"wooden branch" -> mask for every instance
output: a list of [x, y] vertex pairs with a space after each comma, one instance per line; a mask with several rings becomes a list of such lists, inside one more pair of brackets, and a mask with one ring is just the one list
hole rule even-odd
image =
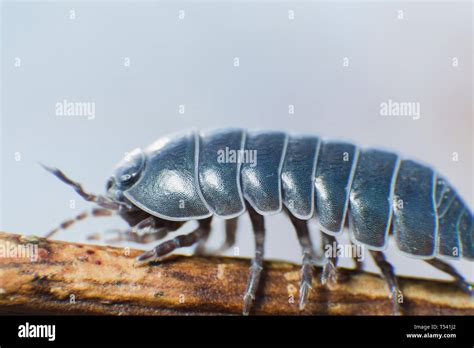
[[[119, 315], [199, 315], [242, 314], [242, 296], [245, 289], [249, 267], [249, 259], [219, 257], [198, 257], [174, 256], [162, 263], [143, 267], [134, 267], [134, 258], [142, 251], [125, 248], [97, 246], [46, 240], [42, 238], [0, 233], [0, 314], [94, 314]], [[324, 288], [319, 282], [320, 269], [316, 269], [309, 303], [304, 311], [298, 310], [298, 293], [300, 274], [299, 265], [281, 262], [265, 262], [265, 272], [259, 297], [254, 307], [253, 314], [266, 315], [389, 315], [393, 313], [384, 282], [379, 276], [345, 269], [340, 270], [341, 282], [331, 291]], [[448, 282], [399, 278], [404, 296], [405, 313], [413, 315], [474, 315], [474, 300]], [[31, 261], [28, 251], [36, 253], [37, 260]]]

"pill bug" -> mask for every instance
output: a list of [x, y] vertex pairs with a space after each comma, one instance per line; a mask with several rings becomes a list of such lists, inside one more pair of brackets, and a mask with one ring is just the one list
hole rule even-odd
[[[120, 215], [132, 228], [122, 232], [120, 238], [145, 243], [163, 238], [168, 232], [177, 230], [187, 221], [198, 220], [198, 227], [190, 233], [179, 235], [138, 256], [137, 264], [160, 260], [179, 247], [197, 245], [197, 252], [201, 252], [210, 232], [211, 219], [214, 215], [226, 220], [226, 240], [221, 250], [231, 246], [235, 240], [236, 223], [239, 216], [248, 210], [255, 237], [255, 255], [251, 262], [250, 272], [243, 303], [243, 313], [248, 314], [253, 303], [263, 268], [265, 230], [264, 217], [283, 211], [287, 213], [296, 231], [303, 255], [299, 301], [300, 310], [305, 308], [311, 287], [314, 252], [307, 225], [308, 220], [315, 217], [322, 234], [323, 245], [337, 245], [336, 237], [348, 226], [352, 243], [360, 244], [367, 248], [388, 284], [394, 313], [399, 315], [402, 309], [397, 299], [400, 291], [393, 268], [383, 254], [390, 236], [394, 237], [398, 250], [408, 256], [419, 258], [452, 276], [461, 289], [472, 295], [473, 287], [450, 265], [441, 259], [461, 259], [474, 260], [474, 231], [473, 214], [450, 184], [429, 167], [408, 159], [403, 159], [395, 153], [376, 149], [361, 149], [347, 142], [322, 140], [316, 135], [292, 135], [279, 131], [247, 131], [241, 129], [229, 128], [199, 132], [190, 131], [159, 139], [145, 150], [135, 149], [120, 162], [107, 182], [105, 195], [94, 195], [83, 190], [82, 186], [67, 177], [57, 168], [44, 167], [71, 186], [86, 200], [96, 203], [99, 207], [92, 210], [92, 215], [99, 216]], [[321, 282], [329, 286], [337, 280], [337, 255], [325, 257]], [[49, 237], [88, 215], [84, 213], [65, 222], [49, 233]]]

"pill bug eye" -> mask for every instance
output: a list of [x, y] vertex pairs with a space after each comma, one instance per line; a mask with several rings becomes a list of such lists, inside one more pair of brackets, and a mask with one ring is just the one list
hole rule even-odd
[[131, 174], [125, 174], [121, 176], [120, 179], [121, 182], [126, 182], [133, 178], [133, 175]]
[[143, 153], [140, 149], [136, 149], [131, 152], [120, 162], [115, 171], [114, 177], [118, 187], [123, 190], [128, 188], [136, 182], [139, 178], [144, 168], [145, 164], [145, 157]]

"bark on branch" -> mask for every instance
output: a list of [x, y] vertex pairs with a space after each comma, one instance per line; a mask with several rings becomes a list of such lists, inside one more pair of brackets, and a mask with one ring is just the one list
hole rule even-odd
[[[242, 298], [248, 274], [249, 260], [239, 258], [174, 256], [162, 263], [144, 267], [134, 267], [134, 258], [142, 251], [123, 248], [61, 242], [0, 232], [0, 313], [47, 314], [166, 315], [216, 315], [242, 314]], [[300, 265], [271, 261], [265, 263], [265, 273], [253, 313], [259, 315], [391, 315], [392, 311], [384, 281], [377, 275], [341, 269], [341, 282], [330, 292], [319, 284], [320, 269], [316, 269], [309, 303], [304, 311], [298, 310], [298, 293], [300, 274]], [[400, 282], [404, 297], [405, 313], [413, 315], [474, 315], [474, 300], [448, 282], [402, 278]], [[32, 262], [26, 250], [36, 248], [38, 260]]]

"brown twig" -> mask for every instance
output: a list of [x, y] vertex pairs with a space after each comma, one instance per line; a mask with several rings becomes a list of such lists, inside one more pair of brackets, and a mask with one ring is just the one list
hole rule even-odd
[[[0, 233], [0, 313], [51, 314], [159, 315], [219, 315], [240, 314], [242, 310], [242, 295], [245, 288], [250, 260], [238, 258], [174, 256], [162, 263], [144, 267], [134, 267], [134, 259], [141, 251], [122, 248], [70, 243], [4, 233]], [[298, 310], [299, 265], [268, 260], [265, 265], [265, 274], [253, 314], [262, 315], [390, 315], [392, 311], [384, 281], [379, 276], [345, 269], [340, 271], [342, 280], [331, 292], [320, 285], [318, 278], [321, 270], [316, 269], [309, 303], [304, 311]], [[413, 315], [474, 315], [474, 300], [448, 282], [402, 278], [400, 282], [403, 293], [405, 313]], [[37, 260], [31, 261], [31, 251], [36, 252]]]

